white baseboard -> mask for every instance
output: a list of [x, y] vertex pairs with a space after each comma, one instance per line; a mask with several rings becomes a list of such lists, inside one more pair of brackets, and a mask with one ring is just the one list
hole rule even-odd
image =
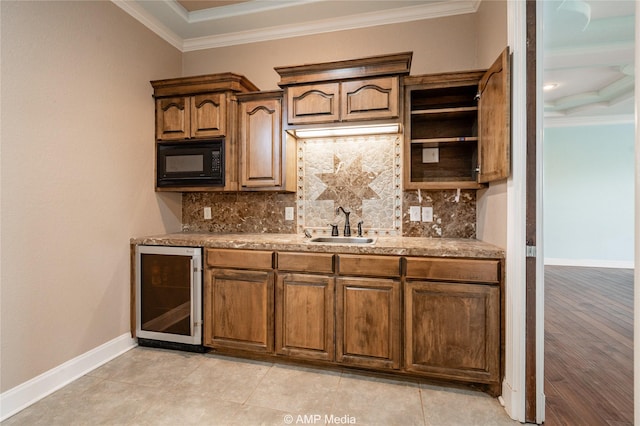
[[609, 260], [587, 259], [575, 259], [553, 258], [544, 258], [544, 265], [565, 266], [597, 267], [606, 268], [634, 269], [634, 261], [621, 261]]
[[136, 340], [132, 338], [128, 332], [118, 337], [108, 342], [62, 364], [34, 378], [0, 394], [0, 421], [4, 420], [84, 375], [138, 345]]

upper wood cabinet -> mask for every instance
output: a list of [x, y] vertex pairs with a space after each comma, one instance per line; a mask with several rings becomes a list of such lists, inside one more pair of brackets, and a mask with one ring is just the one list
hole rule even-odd
[[388, 77], [384, 78], [346, 81], [341, 83], [317, 84], [294, 86], [287, 91], [288, 119], [288, 124], [332, 123], [331, 122], [397, 118], [399, 114], [398, 106], [399, 100], [399, 77]]
[[203, 138], [225, 136], [226, 132], [227, 103], [225, 93], [214, 93], [185, 97], [179, 97], [161, 98], [156, 100], [156, 140], [175, 140], [195, 138]]
[[257, 91], [257, 87], [243, 76], [229, 73], [151, 81], [151, 85], [154, 89], [154, 96], [156, 100], [156, 139], [160, 141], [167, 140], [176, 140], [227, 136], [228, 132], [233, 125], [228, 109], [228, 103], [233, 97], [234, 93]]
[[405, 77], [404, 81], [405, 117], [405, 144], [404, 189], [431, 189], [482, 188], [484, 183], [507, 178], [510, 172], [510, 90], [509, 51], [505, 49], [489, 70]]
[[275, 68], [282, 78], [279, 85], [285, 89], [287, 125], [296, 125], [390, 119], [397, 119], [400, 115], [399, 103], [400, 93], [400, 76], [409, 74], [412, 52], [350, 60], [289, 67]]
[[195, 140], [219, 139], [224, 138], [224, 156], [225, 186], [193, 186], [156, 188], [157, 191], [174, 191], [178, 192], [195, 191], [237, 191], [239, 187], [238, 164], [238, 132], [236, 96], [241, 93], [257, 91], [259, 89], [243, 76], [231, 73], [207, 75], [151, 81], [156, 105], [156, 142], [158, 146], [166, 142], [190, 143]]
[[237, 95], [239, 110], [239, 132], [240, 150], [239, 155], [240, 190], [274, 190], [295, 191], [295, 169], [296, 165], [295, 148], [295, 139], [286, 137], [282, 131], [282, 91], [259, 92]]

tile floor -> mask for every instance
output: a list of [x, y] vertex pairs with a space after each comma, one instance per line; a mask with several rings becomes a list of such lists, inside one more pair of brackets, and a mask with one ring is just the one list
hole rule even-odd
[[137, 347], [61, 389], [3, 422], [2, 425], [232, 425], [345, 424], [370, 425], [520, 425], [509, 418], [497, 400], [483, 393], [460, 389], [438, 387], [417, 381], [395, 380], [361, 375], [347, 370], [333, 371], [234, 358]]

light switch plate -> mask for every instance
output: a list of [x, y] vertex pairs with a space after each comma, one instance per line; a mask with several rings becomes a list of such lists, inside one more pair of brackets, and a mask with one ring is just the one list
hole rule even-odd
[[433, 222], [433, 207], [422, 207], [422, 222]]
[[292, 207], [285, 207], [285, 220], [290, 221], [294, 219], [294, 208]]
[[212, 218], [212, 214], [211, 207], [204, 207], [204, 219], [207, 220], [211, 220]]
[[421, 213], [420, 206], [410, 206], [410, 221], [420, 221], [420, 217]]

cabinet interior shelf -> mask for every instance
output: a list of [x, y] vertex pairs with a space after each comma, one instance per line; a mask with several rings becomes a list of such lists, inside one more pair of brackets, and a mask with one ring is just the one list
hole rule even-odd
[[475, 142], [479, 141], [477, 136], [461, 136], [459, 137], [432, 138], [411, 139], [411, 144], [436, 145], [442, 143], [454, 143]]
[[478, 106], [470, 106], [468, 107], [460, 107], [440, 108], [418, 109], [410, 111], [412, 115], [417, 115], [438, 114], [446, 114], [466, 112], [474, 112], [478, 111]]

